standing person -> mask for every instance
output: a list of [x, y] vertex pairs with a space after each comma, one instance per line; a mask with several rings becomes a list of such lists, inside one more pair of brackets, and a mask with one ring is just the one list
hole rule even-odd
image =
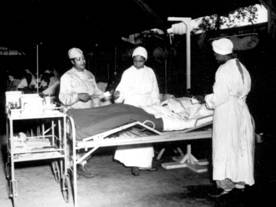
[[[60, 89], [59, 98], [61, 102], [65, 105], [75, 109], [83, 109], [98, 106], [99, 101], [102, 96], [103, 98], [103, 92], [98, 89], [94, 75], [89, 71], [85, 67], [86, 62], [82, 51], [78, 48], [71, 48], [68, 52], [69, 58], [72, 64], [72, 68], [63, 74], [60, 81]], [[78, 166], [78, 174], [88, 178], [93, 177], [93, 174], [87, 170], [85, 166], [85, 162]]]
[[89, 108], [93, 107], [98, 106], [100, 99], [104, 97], [103, 93], [97, 86], [95, 78], [93, 74], [85, 68], [86, 64], [85, 58], [82, 51], [78, 48], [71, 48], [68, 52], [69, 58], [72, 64], [72, 68], [62, 75], [60, 82], [60, 88], [59, 99], [63, 104], [77, 109], [82, 108]]
[[[114, 95], [116, 99], [116, 103], [122, 103], [136, 106], [137, 107], [141, 107], [159, 103], [159, 90], [156, 77], [154, 71], [149, 67], [145, 65], [145, 63], [148, 57], [147, 50], [143, 47], [139, 46], [134, 50], [132, 55], [133, 61], [133, 65], [124, 71], [122, 75], [121, 80], [118, 85], [115, 91]], [[154, 155], [154, 148], [150, 145], [145, 146], [131, 147], [118, 147], [115, 153], [114, 158], [122, 163], [128, 167], [132, 167], [132, 175], [139, 175], [139, 170], [156, 170], [152, 166], [152, 162]]]
[[247, 185], [254, 185], [254, 129], [250, 112], [246, 103], [246, 98], [251, 88], [251, 80], [250, 75], [245, 66], [233, 55], [233, 45], [232, 41], [226, 38], [222, 38], [212, 42], [212, 46], [216, 59], [220, 65], [216, 72], [215, 78], [215, 82], [213, 86], [213, 93], [204, 97], [208, 108], [214, 108], [213, 135], [212, 144], [213, 150], [212, 154], [213, 158], [213, 179], [216, 183], [217, 187], [217, 192], [209, 195], [213, 197], [218, 197], [227, 193], [236, 188], [242, 189]]
[[132, 56], [133, 60], [133, 65], [124, 71], [122, 75], [121, 79], [118, 85], [115, 90], [115, 97], [117, 97], [116, 102], [121, 103], [132, 105], [139, 107], [151, 105], [160, 103], [159, 96], [159, 89], [156, 77], [154, 71], [149, 67], [144, 64], [147, 60], [148, 56], [146, 49], [140, 46], [134, 49]]

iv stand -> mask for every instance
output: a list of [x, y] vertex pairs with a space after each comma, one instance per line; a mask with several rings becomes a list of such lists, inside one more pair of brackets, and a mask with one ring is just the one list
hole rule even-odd
[[39, 94], [39, 86], [38, 88], [39, 80], [39, 44], [36, 44], [36, 80], [37, 78], [36, 82], [37, 94]]
[[190, 90], [191, 88], [191, 39], [190, 41], [191, 25], [190, 27], [191, 18], [185, 17], [168, 17], [168, 21], [178, 21], [183, 22], [186, 27], [186, 90]]

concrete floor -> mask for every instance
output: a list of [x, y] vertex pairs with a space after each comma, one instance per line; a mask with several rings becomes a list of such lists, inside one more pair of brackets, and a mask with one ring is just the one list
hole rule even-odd
[[[247, 189], [244, 193], [230, 195], [226, 197], [214, 200], [208, 198], [207, 194], [211, 187], [210, 176], [208, 172], [199, 174], [185, 168], [169, 170], [161, 168], [155, 172], [141, 172], [140, 176], [134, 176], [130, 174], [130, 170], [117, 162], [113, 161], [113, 149], [96, 154], [89, 160], [88, 165], [89, 169], [95, 174], [94, 178], [87, 179], [82, 177], [78, 178], [78, 185], [79, 207], [126, 207], [130, 206], [139, 207], [166, 207], [170, 206], [175, 207], [224, 207], [229, 206], [234, 207], [257, 206], [264, 205], [265, 202], [272, 201], [276, 174], [275, 168], [268, 160], [275, 157], [275, 153], [273, 149], [270, 141], [258, 145], [256, 149], [256, 173], [256, 185]], [[18, 164], [16, 170], [16, 178], [18, 182], [18, 189], [17, 206], [24, 207], [41, 207], [46, 206], [73, 207], [72, 196], [70, 196], [69, 203], [65, 203], [62, 196], [59, 183], [55, 181], [50, 167], [49, 162], [36, 162], [34, 163], [28, 163]], [[12, 205], [8, 197], [7, 182], [2, 168], [0, 172], [0, 207], [11, 207]], [[164, 159], [168, 159], [165, 154]]]

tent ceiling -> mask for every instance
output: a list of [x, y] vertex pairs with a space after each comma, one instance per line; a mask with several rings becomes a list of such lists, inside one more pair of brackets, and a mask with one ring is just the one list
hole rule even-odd
[[163, 29], [168, 26], [167, 17], [171, 16], [190, 17], [194, 18], [217, 13], [223, 14], [233, 10], [239, 7], [251, 5], [255, 3], [259, 3], [259, 0], [233, 0], [229, 1], [215, 0], [200, 0], [194, 1], [172, 0], [164, 0], [160, 1], [152, 0], [102, 0], [98, 1], [84, 0], [75, 1], [69, 0], [11, 0], [4, 3], [0, 3], [2, 10], [0, 14], [1, 33], [0, 34], [0, 43], [7, 42], [16, 44], [30, 42], [66, 42], [97, 41], [111, 41], [118, 37], [143, 30], [157, 27]]

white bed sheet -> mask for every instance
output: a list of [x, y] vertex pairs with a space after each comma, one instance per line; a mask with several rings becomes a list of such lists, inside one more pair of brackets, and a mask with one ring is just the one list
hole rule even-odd
[[[144, 107], [143, 108], [146, 112], [151, 114], [155, 116], [155, 118], [162, 118], [163, 122], [163, 131], [183, 130], [190, 128], [195, 127], [196, 124], [201, 124], [205, 122], [210, 122], [212, 119], [213, 110], [209, 110], [205, 105], [206, 104], [193, 103], [191, 98], [184, 97], [182, 98], [170, 98], [164, 101], [160, 104], [153, 105]], [[207, 116], [209, 117], [205, 119], [201, 119], [197, 123], [198, 118], [205, 117]]]

